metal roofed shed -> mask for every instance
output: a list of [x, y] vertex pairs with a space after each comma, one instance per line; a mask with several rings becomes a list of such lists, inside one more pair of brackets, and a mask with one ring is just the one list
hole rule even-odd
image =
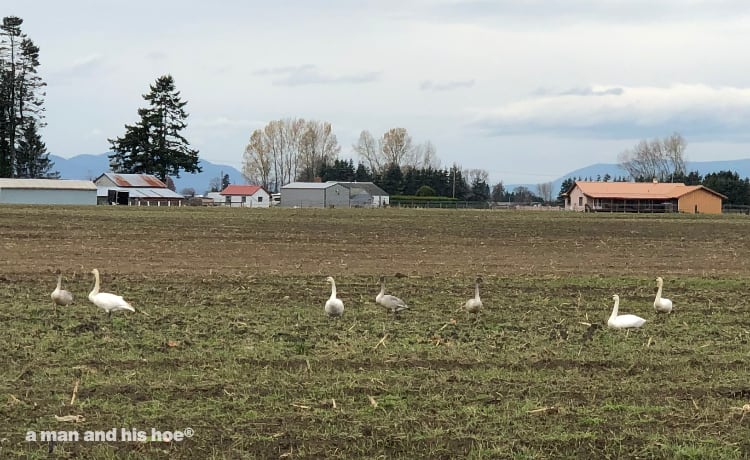
[[2, 178], [0, 182], [0, 203], [5, 204], [80, 205], [95, 205], [97, 201], [97, 187], [92, 181], [80, 180], [40, 179], [14, 179]]
[[[101, 175], [94, 181], [99, 189], [99, 196], [103, 197], [106, 189], [106, 204], [125, 204], [143, 206], [181, 206], [184, 200], [183, 196], [171, 190], [160, 180], [153, 175], [143, 174], [121, 174], [108, 172]], [[100, 197], [100, 202], [105, 201]]]
[[293, 182], [281, 187], [280, 207], [315, 207], [319, 208], [350, 207], [350, 193], [349, 189], [338, 183], [324, 182]]

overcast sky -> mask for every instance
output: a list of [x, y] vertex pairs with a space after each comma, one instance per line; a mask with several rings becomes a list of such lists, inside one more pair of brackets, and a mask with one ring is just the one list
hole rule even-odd
[[597, 162], [616, 163], [618, 153], [642, 139], [679, 132], [688, 140], [688, 160], [750, 158], [750, 62], [750, 3], [745, 0], [325, 0], [228, 1], [162, 0], [35, 0], [7, 4], [2, 16], [15, 15], [25, 20], [22, 28], [41, 49], [41, 74], [48, 84], [46, 102], [48, 127], [42, 132], [50, 152], [64, 157], [109, 151], [107, 139], [124, 134], [124, 124], [137, 122], [137, 109], [146, 105], [142, 96], [159, 75], [172, 74], [190, 113], [186, 136], [204, 159], [241, 168], [243, 150], [252, 131], [277, 118], [299, 117], [331, 122], [342, 148], [342, 157], [357, 159], [351, 148], [363, 129], [378, 137], [391, 127], [405, 127], [417, 143], [432, 141], [443, 164], [488, 169], [492, 182], [544, 183], [572, 170]]

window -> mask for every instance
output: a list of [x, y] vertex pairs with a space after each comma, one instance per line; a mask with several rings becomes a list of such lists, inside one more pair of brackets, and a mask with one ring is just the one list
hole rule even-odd
[[231, 196], [226, 196], [225, 199], [225, 203], [227, 204], [231, 204]]
[[581, 195], [578, 200], [578, 204], [579, 206], [583, 206], [583, 198]]
[[258, 197], [257, 198], [257, 202], [259, 203], [263, 202], [263, 198], [264, 197], [260, 196]]
[[246, 196], [242, 196], [241, 199], [241, 203], [245, 203], [246, 201], [247, 196], [246, 198]]

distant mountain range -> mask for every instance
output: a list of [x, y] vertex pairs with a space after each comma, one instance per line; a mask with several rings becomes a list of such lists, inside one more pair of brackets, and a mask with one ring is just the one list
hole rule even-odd
[[[599, 163], [575, 170], [560, 177], [552, 182], [552, 188], [553, 196], [557, 196], [563, 181], [569, 178], [578, 178], [596, 180], [597, 176], [604, 176], [608, 174], [613, 177], [628, 176], [628, 173], [617, 164], [613, 164]], [[707, 161], [688, 161], [686, 167], [688, 172], [697, 171], [704, 176], [709, 173], [729, 170], [737, 173], [742, 178], [750, 177], [750, 159], [741, 159], [739, 160]], [[505, 189], [511, 191], [518, 187], [523, 186], [536, 193], [537, 182], [533, 184], [509, 184], [505, 185]]]
[[[98, 155], [82, 154], [68, 159], [51, 154], [48, 156], [54, 163], [53, 169], [59, 172], [62, 179], [93, 180], [104, 173], [110, 171], [108, 153], [103, 153]], [[231, 166], [212, 163], [206, 160], [200, 160], [199, 164], [203, 171], [197, 174], [181, 173], [179, 178], [173, 178], [178, 193], [187, 188], [193, 188], [197, 194], [202, 194], [209, 190], [211, 181], [225, 174], [229, 175], [230, 183], [237, 184], [244, 184], [245, 180], [240, 171]]]
[[[63, 179], [74, 179], [93, 180], [103, 173], [109, 171], [109, 165], [108, 152], [96, 155], [83, 154], [67, 159], [52, 154], [48, 156], [54, 163], [54, 170], [58, 171]], [[202, 194], [208, 190], [213, 179], [219, 177], [223, 174], [229, 174], [230, 183], [237, 184], [247, 183], [239, 170], [231, 166], [218, 164], [205, 160], [199, 160], [203, 172], [196, 174], [183, 173], [180, 178], [174, 179], [177, 193], [187, 188], [193, 188], [198, 194]], [[553, 194], [557, 196], [563, 181], [568, 178], [579, 178], [595, 180], [599, 176], [609, 175], [615, 177], [629, 175], [617, 164], [599, 163], [575, 170], [562, 176], [551, 182]], [[701, 175], [726, 170], [737, 172], [741, 178], [750, 177], [750, 159], [718, 161], [687, 162], [687, 172], [698, 171]], [[505, 189], [511, 191], [518, 187], [523, 186], [536, 193], [537, 182], [532, 184], [505, 184]]]

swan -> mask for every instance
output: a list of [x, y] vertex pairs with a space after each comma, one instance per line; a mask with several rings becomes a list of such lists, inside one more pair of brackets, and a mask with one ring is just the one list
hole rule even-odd
[[61, 288], [62, 274], [59, 273], [55, 290], [51, 293], [51, 297], [55, 306], [55, 311], [56, 311], [56, 305], [65, 306], [72, 304], [74, 300], [72, 294], [68, 291]]
[[111, 311], [129, 310], [127, 311], [135, 312], [134, 308], [120, 296], [109, 293], [99, 293], [100, 283], [99, 270], [95, 268], [90, 272], [95, 276], [95, 284], [88, 296], [90, 301], [107, 312], [111, 316]]
[[617, 329], [636, 328], [642, 327], [646, 320], [635, 315], [630, 314], [622, 315], [618, 315], [619, 303], [619, 295], [613, 295], [614, 305], [611, 315], [608, 320], [607, 325], [611, 328]]
[[663, 280], [660, 276], [656, 278], [658, 288], [655, 299], [654, 303], [654, 307], [657, 312], [662, 313], [669, 313], [672, 311], [673, 305], [671, 300], [661, 297], [663, 285]]
[[399, 298], [394, 296], [385, 294], [385, 277], [381, 275], [380, 279], [381, 287], [380, 293], [376, 296], [376, 303], [390, 310], [394, 315], [401, 311], [409, 308], [405, 302]]
[[475, 287], [475, 296], [465, 302], [464, 307], [465, 310], [470, 313], [476, 313], [478, 314], [482, 307], [482, 302], [480, 298], [479, 290], [479, 286], [482, 281], [482, 277], [477, 277]]
[[326, 301], [324, 310], [327, 315], [333, 317], [339, 317], [343, 315], [344, 309], [344, 305], [342, 301], [336, 297], [336, 287], [335, 282], [333, 277], [329, 276], [326, 279], [327, 282], [331, 283], [331, 294], [330, 298]]

